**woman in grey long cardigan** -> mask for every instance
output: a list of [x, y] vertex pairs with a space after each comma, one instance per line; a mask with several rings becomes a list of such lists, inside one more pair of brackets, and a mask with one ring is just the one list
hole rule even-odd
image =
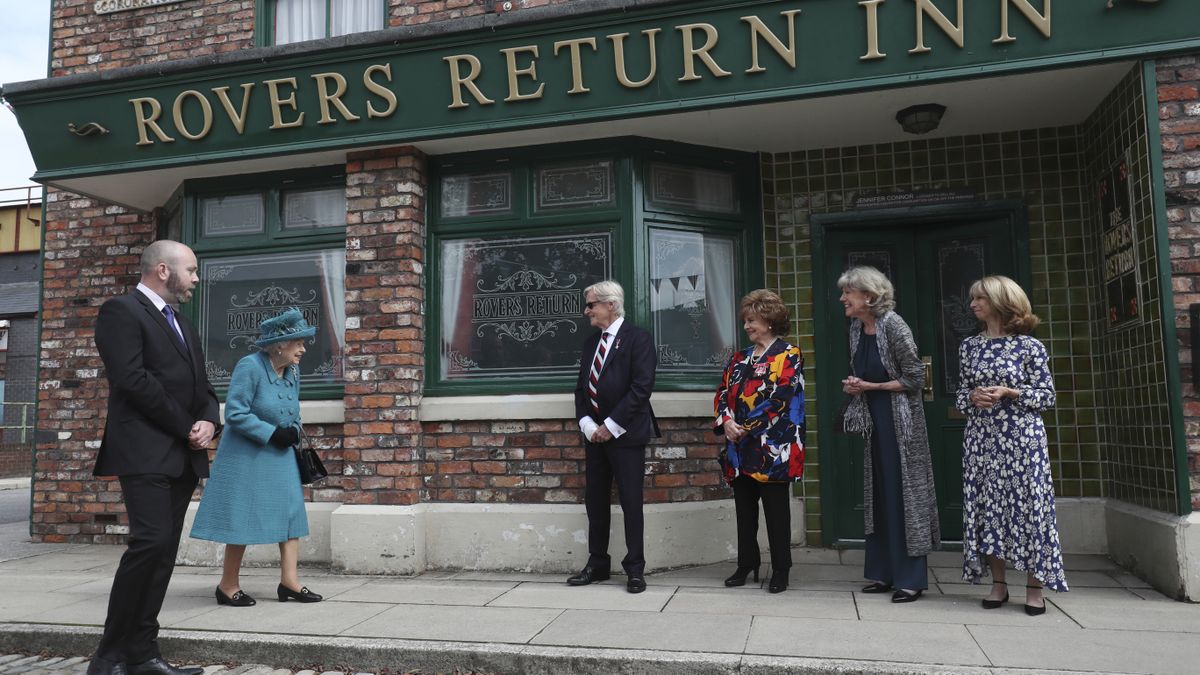
[[845, 430], [861, 434], [868, 444], [864, 467], [866, 553], [864, 576], [873, 582], [862, 589], [864, 593], [884, 593], [893, 590], [892, 603], [915, 602], [928, 587], [927, 555], [940, 541], [932, 467], [921, 394], [926, 376], [910, 328], [894, 311], [894, 287], [883, 273], [871, 267], [852, 267], [837, 280], [846, 316], [852, 319], [849, 330], [852, 373], [843, 383], [843, 391], [852, 396], [844, 417]]

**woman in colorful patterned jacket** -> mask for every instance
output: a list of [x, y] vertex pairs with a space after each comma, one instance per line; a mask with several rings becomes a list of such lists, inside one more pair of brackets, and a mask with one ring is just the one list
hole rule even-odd
[[757, 582], [760, 559], [758, 540], [758, 500], [762, 500], [772, 564], [769, 592], [776, 593], [786, 590], [791, 563], [790, 540], [791, 483], [801, 478], [803, 472], [805, 421], [803, 358], [799, 349], [780, 338], [790, 332], [789, 312], [778, 295], [762, 289], [751, 292], [741, 300], [740, 313], [750, 346], [733, 354], [725, 370], [715, 401], [715, 433], [725, 435], [726, 443], [718, 458], [726, 481], [733, 488], [738, 532], [738, 559], [736, 572], [724, 581], [726, 586], [743, 586], [752, 571]]

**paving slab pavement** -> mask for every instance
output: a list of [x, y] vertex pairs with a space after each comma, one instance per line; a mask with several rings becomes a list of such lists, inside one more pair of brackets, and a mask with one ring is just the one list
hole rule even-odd
[[[436, 571], [414, 577], [373, 577], [334, 574], [323, 568], [302, 567], [302, 581], [328, 599], [319, 604], [279, 603], [274, 596], [278, 570], [250, 567], [242, 578], [245, 590], [260, 601], [254, 608], [218, 607], [212, 595], [220, 574], [216, 568], [178, 567], [160, 617], [163, 651], [174, 660], [217, 666], [228, 662], [266, 664], [267, 670], [316, 668], [436, 672], [473, 669], [491, 673], [799, 673], [982, 673], [1091, 672], [1200, 673], [1200, 606], [1174, 602], [1101, 556], [1068, 556], [1069, 594], [1048, 594], [1047, 614], [1028, 618], [1021, 609], [1025, 590], [1015, 584], [1009, 605], [989, 612], [978, 606], [988, 587], [963, 584], [953, 553], [940, 552], [932, 561], [931, 588], [919, 602], [893, 605], [887, 595], [862, 594], [861, 552], [797, 548], [788, 592], [772, 595], [759, 583], [728, 589], [721, 584], [734, 562], [648, 574], [646, 593], [628, 595], [621, 577], [585, 588], [567, 587], [564, 576], [522, 572]], [[95, 646], [103, 622], [112, 573], [123, 548], [75, 544], [0, 562], [0, 654], [20, 650], [70, 657], [87, 656]]]

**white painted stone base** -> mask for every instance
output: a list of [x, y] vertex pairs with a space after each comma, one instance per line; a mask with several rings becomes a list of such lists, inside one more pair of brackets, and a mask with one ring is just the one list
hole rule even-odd
[[1119, 564], [1150, 583], [1159, 591], [1178, 600], [1200, 601], [1200, 512], [1179, 516], [1148, 509], [1109, 499], [1107, 506], [1107, 525], [1110, 557]]
[[[414, 574], [430, 569], [510, 570], [537, 572], [574, 572], [587, 561], [587, 520], [584, 505], [435, 503], [410, 506], [379, 506], [308, 503], [311, 536], [301, 541], [301, 562], [329, 563], [337, 571], [361, 574]], [[730, 560], [736, 556], [736, 524], [732, 499], [719, 501], [645, 505], [644, 538], [648, 569], [654, 570]], [[177, 560], [182, 565], [221, 565], [222, 545], [184, 537]], [[615, 570], [625, 553], [622, 510], [614, 504], [609, 549]], [[244, 562], [249, 565], [275, 565], [279, 560], [276, 546], [251, 546]], [[805, 545], [803, 501], [792, 499], [792, 545]], [[189, 533], [197, 504], [191, 505], [184, 531]], [[766, 550], [765, 525], [760, 518], [760, 547]]]
[[1056, 512], [1061, 544], [1065, 553], [1102, 555], [1108, 552], [1108, 535], [1106, 525], [1106, 504], [1108, 500], [1101, 498], [1057, 498], [1056, 503]]

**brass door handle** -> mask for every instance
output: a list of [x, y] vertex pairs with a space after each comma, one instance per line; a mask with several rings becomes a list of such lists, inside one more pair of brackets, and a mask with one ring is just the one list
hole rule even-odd
[[924, 402], [930, 402], [934, 400], [933, 377], [933, 371], [932, 358], [928, 356], [922, 356], [921, 359], [925, 367], [925, 379], [922, 391]]

